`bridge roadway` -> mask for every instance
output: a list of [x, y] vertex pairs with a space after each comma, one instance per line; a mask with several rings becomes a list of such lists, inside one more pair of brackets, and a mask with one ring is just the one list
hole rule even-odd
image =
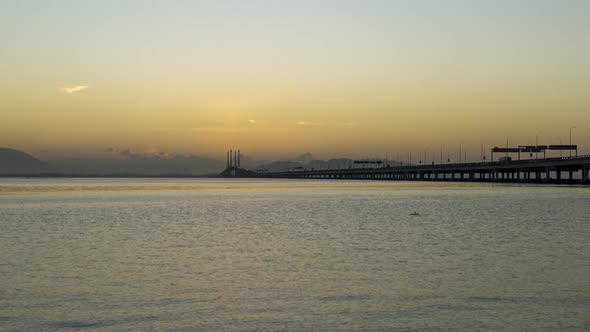
[[296, 170], [281, 172], [273, 172], [258, 174], [257, 177], [282, 178], [331, 179], [390, 180], [419, 181], [466, 181], [489, 182], [517, 182], [540, 183], [558, 183], [571, 184], [576, 183], [589, 184], [590, 154], [581, 156], [525, 160], [515, 160], [508, 162], [486, 162], [424, 165], [390, 166], [379, 168], [359, 168], [312, 170]]

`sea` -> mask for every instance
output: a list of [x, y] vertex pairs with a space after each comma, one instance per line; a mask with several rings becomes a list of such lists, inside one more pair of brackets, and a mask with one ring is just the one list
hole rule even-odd
[[464, 183], [329, 180], [97, 178], [35, 179], [1, 178], [0, 183], [0, 331], [590, 331], [590, 187], [573, 186]]

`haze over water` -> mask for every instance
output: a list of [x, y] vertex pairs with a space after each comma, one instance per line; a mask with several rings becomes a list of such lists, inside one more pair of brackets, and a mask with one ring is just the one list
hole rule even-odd
[[[186, 179], [0, 179], [0, 331], [120, 330], [219, 331], [273, 330], [306, 331], [359, 330], [463, 331], [484, 330], [537, 331], [585, 331], [590, 329], [590, 230], [588, 223], [590, 191], [581, 187], [386, 182]], [[420, 216], [408, 215], [416, 210]]]

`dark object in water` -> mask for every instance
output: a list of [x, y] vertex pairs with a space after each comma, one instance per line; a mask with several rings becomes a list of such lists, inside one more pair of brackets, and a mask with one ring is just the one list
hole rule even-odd
[[414, 212], [410, 213], [410, 216], [419, 216], [419, 213], [417, 212]]

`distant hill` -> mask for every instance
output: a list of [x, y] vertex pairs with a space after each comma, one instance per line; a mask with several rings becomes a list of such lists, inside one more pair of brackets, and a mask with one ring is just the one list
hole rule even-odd
[[26, 174], [32, 175], [54, 171], [50, 164], [37, 159], [26, 153], [18, 150], [7, 148], [0, 148], [0, 174], [8, 175], [9, 174], [15, 175]]
[[[178, 155], [170, 157], [152, 156], [147, 156], [139, 154], [133, 154], [115, 159], [69, 159], [53, 160], [49, 162], [42, 161], [24, 152], [8, 148], [0, 148], [0, 175], [21, 175], [60, 174], [68, 176], [83, 175], [97, 175], [101, 176], [118, 175], [148, 176], [201, 175], [216, 175], [222, 172], [226, 167], [225, 161], [191, 155], [187, 156]], [[345, 158], [325, 160], [312, 159], [312, 153], [306, 153], [291, 160], [284, 160], [271, 162], [254, 160], [244, 156], [242, 166], [246, 169], [271, 172], [307, 169], [337, 169], [363, 167], [362, 165], [355, 165], [352, 159]], [[388, 160], [385, 164], [395, 165], [399, 162]]]
[[[260, 170], [264, 170], [269, 172], [286, 171], [299, 168], [312, 169], [326, 169], [349, 168], [353, 163], [353, 159], [342, 158], [341, 159], [319, 160], [307, 160], [307, 162], [295, 161], [283, 160], [285, 161], [277, 161], [264, 164], [256, 166], [256, 169]], [[296, 159], [300, 160], [303, 158], [298, 158]]]
[[270, 172], [287, 171], [287, 170], [300, 167], [304, 167], [304, 164], [292, 161], [274, 161], [276, 162], [271, 162], [269, 163], [256, 166], [256, 170], [262, 170]]
[[158, 156], [146, 156], [134, 155], [126, 158], [112, 159], [70, 159], [54, 160], [50, 162], [42, 161], [24, 152], [8, 148], [0, 148], [0, 175], [60, 175], [73, 176], [98, 175], [102, 176], [115, 175], [139, 175], [154, 176], [161, 175], [165, 176], [184, 175], [218, 175], [225, 167], [225, 161], [223, 161], [195, 156], [184, 156], [180, 155], [169, 158], [165, 158]]
[[70, 159], [56, 160], [51, 162], [65, 174], [88, 175], [143, 175], [154, 176], [161, 175], [165, 176], [180, 175], [216, 175], [225, 169], [225, 161], [221, 161], [213, 159], [203, 158], [196, 156], [175, 156], [171, 158], [162, 158], [158, 156], [134, 156], [134, 157], [122, 159]]
[[[325, 160], [309, 160], [311, 157], [311, 153], [307, 153], [296, 159], [298, 161], [285, 160], [266, 163], [256, 166], [256, 170], [263, 170], [269, 172], [273, 172], [294, 170], [299, 168], [320, 170], [318, 169], [340, 169], [366, 167], [376, 167], [378, 166], [364, 165], [355, 165], [353, 159], [345, 158]], [[399, 165], [399, 162], [394, 160], [385, 160], [383, 165]], [[306, 162], [301, 162], [301, 160], [307, 160]]]

